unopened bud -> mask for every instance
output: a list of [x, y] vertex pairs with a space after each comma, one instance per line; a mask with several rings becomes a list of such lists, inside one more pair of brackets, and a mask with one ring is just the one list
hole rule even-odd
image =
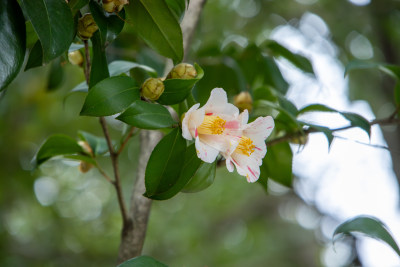
[[141, 95], [147, 99], [152, 100], [156, 100], [161, 96], [165, 89], [163, 81], [159, 78], [148, 78], [143, 84], [141, 90]]
[[290, 141], [290, 143], [295, 144], [302, 145], [306, 145], [309, 139], [308, 134], [304, 134], [302, 135], [301, 135], [297, 137], [293, 137]]
[[95, 21], [94, 20], [92, 15], [88, 13], [89, 14], [86, 14], [78, 20], [78, 33], [79, 37], [83, 40], [87, 40], [91, 38], [94, 32], [98, 31], [98, 27]]
[[196, 77], [197, 76], [197, 72], [193, 65], [185, 63], [181, 63], [177, 65], [170, 71], [170, 72], [167, 77], [167, 79], [192, 79]]
[[241, 92], [241, 93], [235, 96], [234, 99], [234, 105], [238, 107], [240, 111], [242, 111], [246, 109], [250, 112], [252, 111], [253, 105], [252, 105], [253, 103], [252, 98], [249, 92]]
[[85, 153], [89, 155], [93, 156], [93, 151], [89, 144], [87, 143], [89, 142], [84, 141], [80, 140], [82, 141], [78, 141], [78, 145], [80, 145]]
[[81, 161], [79, 166], [79, 170], [83, 173], [85, 173], [89, 171], [93, 166], [92, 164], [84, 161]]
[[75, 65], [82, 66], [83, 62], [83, 58], [82, 53], [78, 50], [76, 50], [69, 53], [68, 54], [68, 59], [71, 64]]
[[116, 13], [120, 12], [124, 6], [125, 5], [129, 4], [129, 1], [127, 0], [104, 0], [102, 1], [103, 5], [103, 8], [106, 12], [111, 13], [115, 12]]

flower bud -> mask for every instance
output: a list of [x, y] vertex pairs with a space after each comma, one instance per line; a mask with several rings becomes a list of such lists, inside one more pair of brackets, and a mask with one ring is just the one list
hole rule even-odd
[[91, 38], [94, 32], [98, 31], [98, 27], [95, 21], [94, 20], [92, 15], [88, 13], [89, 14], [86, 14], [78, 20], [78, 33], [79, 37], [83, 40], [87, 40]]
[[160, 78], [148, 78], [143, 84], [141, 90], [141, 95], [145, 98], [151, 100], [156, 100], [161, 96], [164, 91], [165, 88], [163, 82]]
[[83, 173], [85, 173], [89, 171], [93, 166], [93, 165], [87, 162], [83, 161], [81, 161], [79, 166], [79, 170]]
[[78, 141], [78, 145], [80, 145], [85, 153], [89, 155], [93, 156], [93, 151], [88, 142], [84, 141], [80, 140], [82, 141]]
[[167, 77], [167, 79], [192, 79], [196, 77], [197, 76], [197, 72], [193, 65], [185, 63], [181, 63], [177, 65], [170, 71], [170, 72]]
[[234, 97], [234, 105], [238, 107], [240, 111], [242, 111], [246, 109], [250, 112], [251, 112], [253, 107], [252, 104], [253, 103], [252, 98], [249, 92], [241, 92], [241, 93], [235, 96]]
[[103, 8], [106, 12], [111, 13], [115, 12], [116, 13], [120, 12], [124, 6], [125, 5], [129, 4], [129, 1], [127, 0], [104, 0], [102, 1], [103, 5]]
[[68, 59], [71, 64], [75, 65], [82, 66], [83, 62], [83, 58], [82, 53], [78, 50], [76, 50], [69, 53], [68, 54]]

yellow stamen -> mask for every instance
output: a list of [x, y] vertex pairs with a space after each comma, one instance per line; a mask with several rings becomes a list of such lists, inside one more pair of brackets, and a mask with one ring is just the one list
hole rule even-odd
[[243, 136], [242, 136], [240, 140], [239, 144], [236, 148], [234, 152], [248, 156], [250, 156], [255, 150], [255, 146], [250, 138]]
[[223, 133], [225, 128], [224, 127], [226, 121], [222, 119], [218, 116], [212, 116], [206, 115], [201, 125], [197, 128], [198, 134], [218, 134], [218, 135]]

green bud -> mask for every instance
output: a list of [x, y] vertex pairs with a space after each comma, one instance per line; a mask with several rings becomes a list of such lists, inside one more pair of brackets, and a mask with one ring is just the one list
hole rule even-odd
[[141, 95], [145, 98], [151, 100], [156, 100], [161, 96], [164, 91], [165, 88], [163, 82], [160, 78], [149, 78], [142, 84], [141, 91]]
[[253, 105], [253, 101], [251, 96], [249, 92], [241, 92], [241, 93], [235, 96], [234, 97], [234, 105], [238, 107], [240, 111], [242, 111], [246, 109], [250, 112], [252, 111]]
[[75, 65], [82, 66], [83, 62], [83, 58], [82, 53], [78, 50], [74, 50], [76, 51], [69, 52], [68, 55], [68, 59], [71, 64]]
[[86, 14], [78, 20], [78, 33], [79, 37], [83, 40], [87, 40], [91, 38], [94, 32], [98, 31], [98, 27], [95, 21], [94, 20], [92, 15], [88, 13], [89, 14]]
[[125, 5], [129, 4], [129, 1], [127, 0], [102, 0], [103, 6], [103, 8], [106, 12], [111, 13], [115, 12], [116, 13], [120, 12], [124, 6]]
[[177, 65], [170, 71], [170, 72], [167, 77], [167, 79], [192, 79], [196, 77], [197, 76], [197, 72], [193, 65], [185, 63], [181, 63]]

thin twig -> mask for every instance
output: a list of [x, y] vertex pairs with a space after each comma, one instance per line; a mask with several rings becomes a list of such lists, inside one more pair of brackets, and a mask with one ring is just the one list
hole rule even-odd
[[96, 167], [100, 173], [101, 174], [102, 174], [105, 179], [109, 182], [114, 185], [114, 182], [102, 168], [101, 168], [97, 162], [96, 160]]
[[128, 134], [122, 143], [117, 153], [119, 155], [121, 154], [124, 148], [128, 142], [129, 140], [133, 135], [135, 128], [136, 127], [131, 127], [131, 128]]

